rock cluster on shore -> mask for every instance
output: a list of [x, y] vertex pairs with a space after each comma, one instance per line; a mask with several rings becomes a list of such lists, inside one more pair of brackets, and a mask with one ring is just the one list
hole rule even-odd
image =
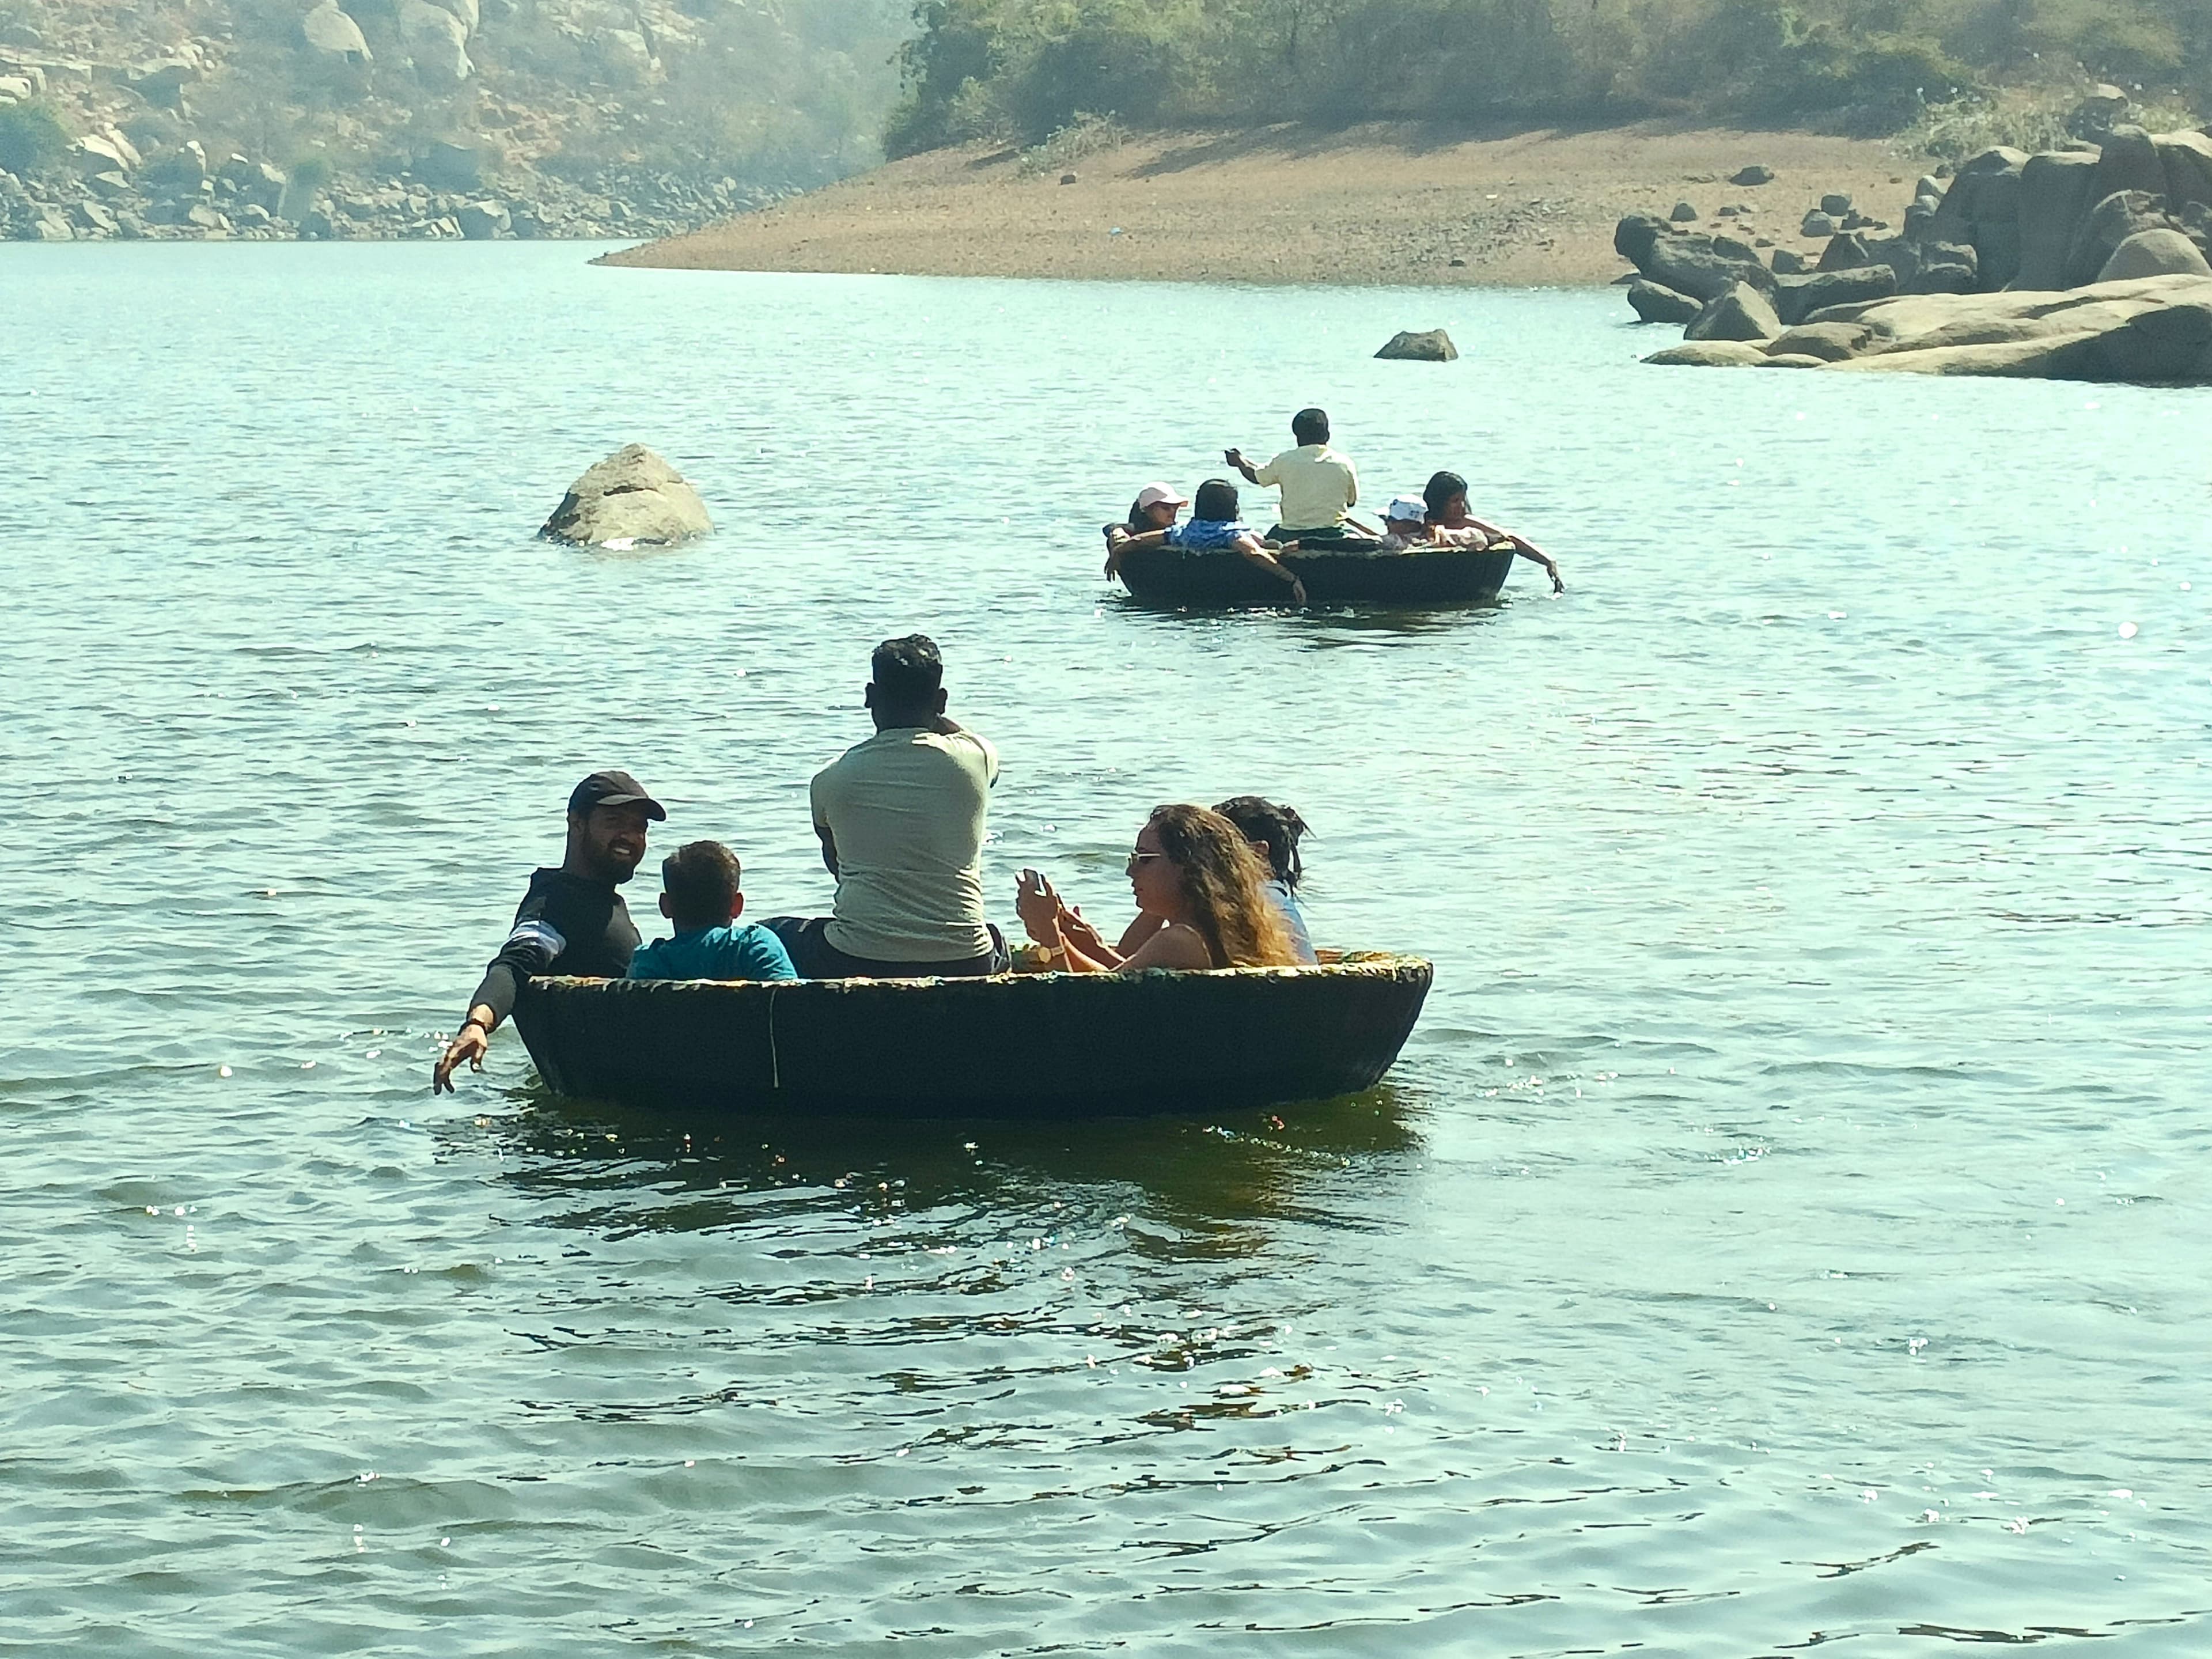
[[734, 179], [688, 180], [666, 173], [615, 171], [578, 182], [513, 168], [492, 176], [472, 151], [466, 167], [458, 167], [445, 144], [383, 177], [336, 180], [326, 187], [295, 181], [272, 164], [234, 152], [218, 161], [191, 140], [151, 164], [108, 165], [95, 172], [21, 178], [0, 168], [0, 239], [52, 241], [79, 240], [256, 240], [617, 239], [673, 235], [729, 215], [768, 205], [787, 192], [741, 186]]
[[1686, 231], [1651, 216], [1629, 216], [1617, 226], [1614, 247], [1638, 269], [1627, 297], [1641, 320], [1684, 325], [1686, 344], [1646, 360], [1673, 364], [1828, 367], [2185, 382], [2212, 381], [2212, 133], [2193, 130], [2154, 136], [2123, 120], [2124, 96], [2102, 88], [2091, 115], [2102, 142], [2031, 156], [2014, 149], [1990, 149], [1963, 164], [1947, 185], [1923, 177], [1897, 232], [1855, 213], [1847, 198], [1826, 198], [1807, 212], [1806, 231], [1830, 237], [1814, 270], [1784, 249], [1770, 263], [1754, 246], [1724, 234]]

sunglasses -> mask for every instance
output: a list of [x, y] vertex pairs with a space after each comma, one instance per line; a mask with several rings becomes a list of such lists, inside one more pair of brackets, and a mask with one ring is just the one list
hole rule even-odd
[[1148, 852], [1139, 849], [1132, 851], [1127, 862], [1127, 867], [1132, 871], [1145, 862], [1167, 857], [1164, 853]]

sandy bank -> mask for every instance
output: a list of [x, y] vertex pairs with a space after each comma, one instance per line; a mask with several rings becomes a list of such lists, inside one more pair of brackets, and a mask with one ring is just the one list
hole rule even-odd
[[[1919, 166], [1884, 143], [1796, 132], [1754, 132], [1644, 124], [1580, 131], [1540, 131], [1473, 138], [1394, 125], [1319, 133], [1290, 125], [1229, 133], [1151, 136], [1075, 162], [1076, 182], [1062, 185], [1059, 172], [1025, 173], [1013, 154], [958, 149], [906, 159], [764, 210], [611, 256], [606, 264], [668, 268], [896, 273], [1016, 277], [1516, 286], [1603, 284], [1627, 268], [1610, 247], [1614, 222], [1627, 211], [1664, 213], [1686, 198], [1712, 227], [1818, 252], [1796, 234], [1802, 214], [1824, 191], [1847, 191], [1879, 217], [1902, 209]], [[1753, 188], [1724, 181], [1750, 162], [1773, 168], [1775, 182]], [[1723, 204], [1748, 207], [1743, 216], [1717, 217]]]

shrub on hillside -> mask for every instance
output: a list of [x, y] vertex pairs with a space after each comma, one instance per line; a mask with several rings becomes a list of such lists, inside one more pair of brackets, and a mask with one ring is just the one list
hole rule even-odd
[[40, 172], [58, 161], [68, 149], [70, 136], [54, 109], [45, 101], [34, 100], [0, 106], [0, 167], [21, 175]]

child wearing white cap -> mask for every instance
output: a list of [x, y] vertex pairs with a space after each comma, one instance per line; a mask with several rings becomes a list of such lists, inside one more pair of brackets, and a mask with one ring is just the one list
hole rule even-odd
[[1419, 495], [1400, 495], [1393, 497], [1386, 507], [1384, 533], [1378, 544], [1379, 552], [1401, 552], [1419, 546], [1465, 545], [1468, 543], [1458, 540], [1446, 541], [1433, 539], [1426, 520], [1427, 505]]

